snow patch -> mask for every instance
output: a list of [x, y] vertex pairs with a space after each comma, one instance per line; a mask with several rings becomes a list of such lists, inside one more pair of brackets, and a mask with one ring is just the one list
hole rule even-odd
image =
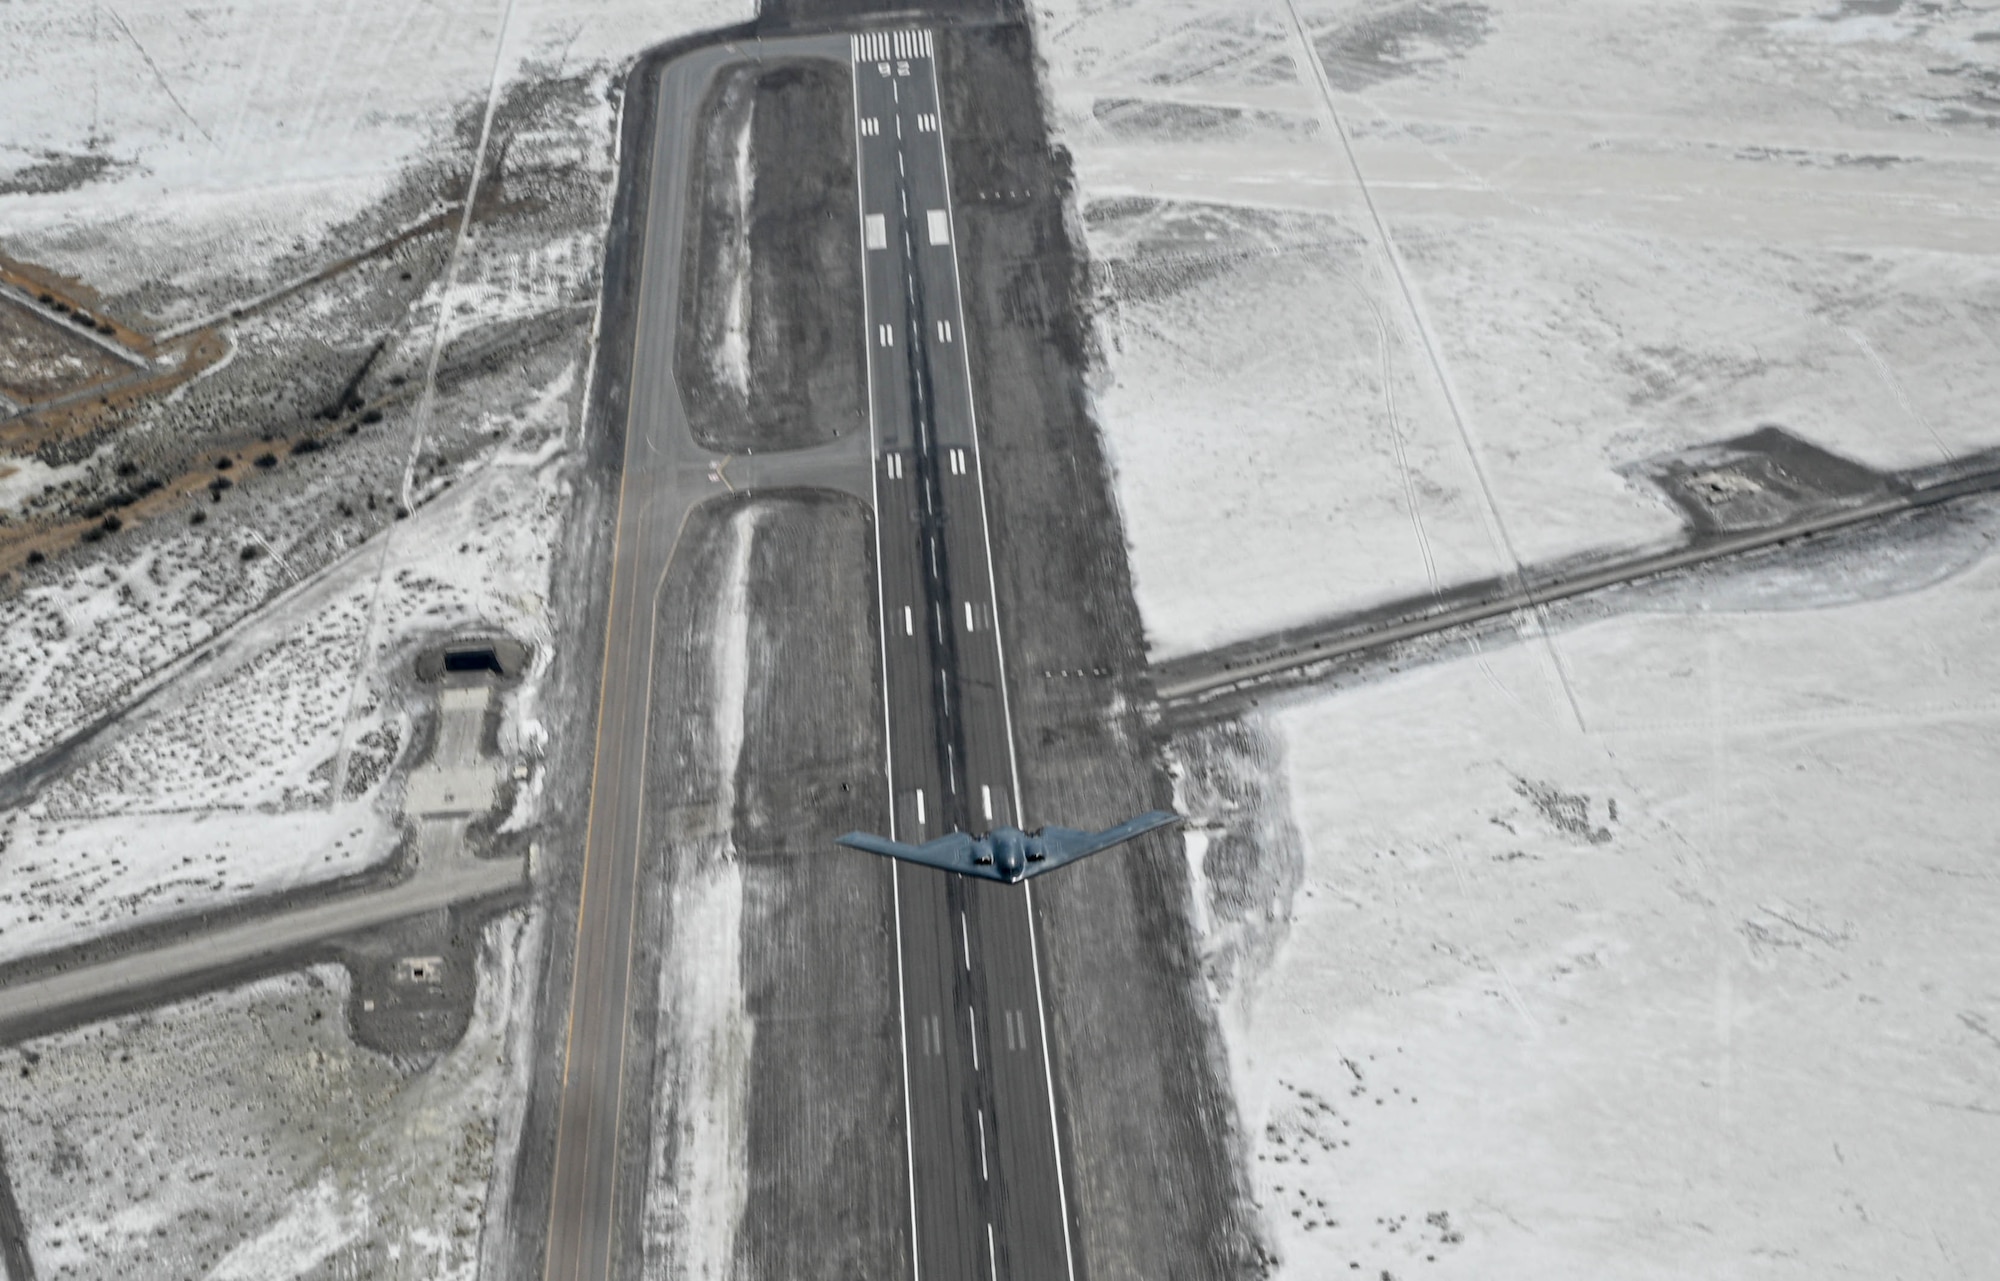
[[724, 1281], [734, 1269], [736, 1235], [747, 1199], [748, 1077], [754, 1028], [746, 1009], [741, 967], [742, 876], [733, 842], [735, 783], [747, 717], [750, 561], [761, 510], [746, 506], [730, 518], [728, 546], [710, 655], [715, 798], [705, 823], [697, 823], [677, 857], [669, 955], [660, 972], [659, 1089], [657, 1115], [675, 1118], [677, 1124], [657, 1126], [646, 1209], [648, 1255], [664, 1252], [672, 1258], [671, 1274], [706, 1281]]
[[737, 215], [731, 220], [723, 267], [729, 274], [721, 339], [712, 359], [720, 380], [747, 398], [749, 390], [749, 320], [750, 296], [749, 227], [755, 175], [751, 150], [755, 105], [754, 94], [735, 138], [733, 191]]

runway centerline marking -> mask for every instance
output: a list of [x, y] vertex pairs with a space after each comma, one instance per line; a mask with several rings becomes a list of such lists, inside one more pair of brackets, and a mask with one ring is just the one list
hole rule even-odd
[[[1019, 823], [1019, 770], [997, 596], [997, 582], [967, 348], [948, 160], [936, 99], [936, 68], [914, 64], [933, 55], [931, 32], [890, 33], [866, 36], [856, 45], [855, 84], [871, 110], [894, 121], [896, 172], [888, 172], [889, 150], [856, 143], [861, 205], [883, 208], [884, 187], [894, 187], [901, 237], [882, 225], [883, 247], [899, 239], [905, 288], [896, 292], [889, 265], [863, 252], [865, 324], [889, 322], [907, 342], [863, 342], [869, 364], [870, 430], [915, 460], [920, 491], [904, 499], [891, 487], [877, 488], [878, 597], [898, 596], [912, 637], [914, 603], [928, 600], [934, 608], [929, 657], [883, 645], [888, 754], [909, 787], [894, 792], [897, 816], [907, 822], [913, 801], [919, 841], [927, 834], [932, 782], [946, 784], [938, 814], [941, 832], [997, 820]], [[905, 1058], [905, 1093], [913, 1251], [931, 1274], [976, 1275], [976, 1242], [964, 1239], [964, 1227], [985, 1220], [991, 1273], [997, 1277], [997, 1228], [1007, 1220], [1012, 1265], [1046, 1280], [1076, 1273], [1052, 1069], [1045, 1054], [1043, 1076], [1008, 1077], [998, 1102], [980, 1095], [998, 1088], [984, 1075], [977, 1008], [992, 1003], [979, 984], [953, 992], [947, 920], [910, 922], [911, 940], [899, 940], [899, 982], [920, 1010], [967, 1008], [971, 1054], [918, 1068]], [[1031, 897], [1024, 891], [1018, 903], [995, 900], [983, 918], [982, 971], [1009, 991], [1036, 986], [1038, 1015], [1046, 1022]], [[997, 1158], [1003, 1169], [992, 1193], [971, 1182], [960, 1112], [933, 1117], [934, 1089], [976, 1107], [983, 1182], [991, 1177], [984, 1110], [1017, 1107], [1024, 1125]], [[1034, 1195], [991, 1199], [1009, 1178], [1011, 1159]], [[915, 133], [905, 129], [900, 109], [901, 78], [913, 78]], [[929, 896], [950, 883], [913, 873], [924, 888], [924, 916], [946, 906]], [[969, 914], [960, 904], [964, 968], [970, 976]], [[1012, 1090], [1046, 1090], [1046, 1112], [1028, 1096], [1017, 1106]], [[927, 1167], [920, 1194], [913, 1169], [919, 1145]], [[964, 604], [965, 634], [956, 634], [954, 597]], [[945, 476], [972, 481], [973, 491], [940, 485]], [[879, 50], [903, 55], [895, 63], [861, 56]], [[882, 468], [890, 480], [902, 478], [903, 459]], [[979, 534], [965, 524], [974, 501], [979, 507]], [[1025, 1040], [1024, 1028], [1009, 1020], [1008, 1041]], [[1060, 1234], [1063, 1272], [1050, 1259]], [[1047, 1161], [1055, 1165], [1055, 1197], [1050, 1198]], [[880, 106], [882, 87], [890, 88], [894, 109]], [[943, 261], [918, 255], [918, 249], [943, 250]], [[958, 788], [961, 754], [967, 769], [966, 789]], [[967, 794], [981, 777], [977, 811]], [[1039, 1123], [1045, 1114], [1050, 1127], [1045, 1148]], [[1014, 794], [995, 806], [995, 787]]]

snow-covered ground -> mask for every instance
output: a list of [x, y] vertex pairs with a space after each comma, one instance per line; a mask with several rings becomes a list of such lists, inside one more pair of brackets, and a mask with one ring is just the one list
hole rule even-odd
[[747, 1191], [749, 1074], [755, 1027], [746, 1010], [742, 962], [743, 871], [734, 846], [735, 783], [744, 741], [751, 659], [748, 602], [751, 556], [763, 512], [744, 506], [731, 519], [709, 656], [712, 703], [706, 759], [714, 764], [714, 792], [709, 807], [686, 806], [677, 836], [683, 848], [674, 874], [672, 944], [659, 973], [655, 1114], [675, 1123], [654, 1125], [648, 1161], [642, 1246], [650, 1274], [691, 1278], [719, 1278], [731, 1274]]
[[531, 962], [521, 921], [509, 916], [488, 927], [481, 947], [478, 1003], [465, 1038], [433, 1064], [403, 1062], [359, 1048], [346, 1036], [346, 973], [323, 966], [0, 1051], [9, 1090], [0, 1104], [0, 1129], [38, 1276], [124, 1278], [142, 1261], [146, 1275], [242, 1281], [289, 1277], [469, 1278], [474, 1275], [485, 1194], [505, 1156], [495, 1125], [502, 1091], [521, 1089], [520, 1044], [506, 1035]]
[[[419, 196], [463, 197], [486, 106], [498, 104], [481, 198], [505, 213], [486, 213], [400, 309], [381, 309], [403, 263], [380, 263], [230, 324], [232, 390], [173, 401], [123, 431], [132, 438], [241, 433], [246, 401], [297, 400], [287, 363], [337, 350], [347, 371], [380, 344], [372, 401], [414, 382], [380, 427], [249, 475], [191, 526], [178, 514], [30, 572], [0, 603], [0, 769], [24, 763], [155, 684], [162, 688], [0, 828], [0, 959], [361, 869], [389, 856], [402, 831], [381, 782], [412, 740], [407, 665], [419, 647], [462, 631], [504, 632], [529, 645], [537, 663], [503, 717], [503, 755], [540, 751], [539, 676], [550, 658], [549, 570], [568, 496], [587, 358], [581, 339], [595, 296], [613, 161], [613, 65], [659, 39], [750, 16], [747, 3], [557, 5], [520, 0], [419, 10], [392, 3], [237, 5], [192, 12], [144, 4], [90, 13], [52, 5], [11, 6], [0, 18], [0, 43], [37, 52], [0, 89], [9, 128], [0, 150], [0, 239], [10, 254], [73, 274], [134, 320], [167, 325], [218, 312], [337, 259], [431, 208], [404, 207]], [[502, 358], [430, 386], [437, 353], [495, 343]], [[74, 471], [23, 459], [9, 481], [51, 483]], [[569, 350], [510, 344], [539, 327], [577, 335]], [[75, 186], [7, 179], [35, 165], [81, 177]], [[520, 792], [510, 828], [533, 821], [538, 777]], [[411, 519], [388, 523], [406, 465]], [[214, 654], [186, 670], [182, 660], [204, 645]], [[59, 159], [110, 155], [101, 167]]]
[[[1967, 508], [1963, 542], [1896, 545], [1860, 564], [1778, 566], [1596, 602], [1566, 629], [1329, 693], [1308, 692], [1174, 741], [1201, 932], [1223, 1018], [1260, 1211], [1283, 1277], [1669, 1278], [1980, 1275], [2000, 1253], [1990, 1129], [2000, 1110], [2000, 877], [1991, 858], [2000, 747], [2000, 564], [1985, 556], [1992, 516]], [[1621, 467], [1771, 422], [1875, 467], [1921, 466], [2000, 444], [1989, 410], [2000, 390], [2000, 124], [1986, 88], [2000, 75], [2000, 9], [1904, 3], [1612, 6], [1571, 1], [1043, 0], [1036, 19], [1060, 136], [1073, 155], [1098, 299], [1096, 408], [1111, 445], [1149, 644], [1165, 656], [1563, 554], [1676, 538], [1676, 515]]]
[[[1987, 1155], [2000, 1105], [2000, 884], [1989, 834], [2000, 821], [2000, 663], [1987, 639], [2000, 623], [2000, 563], [1990, 560], [1912, 595], [1813, 611], [1629, 615], [1560, 634], [1562, 669], [1590, 731], [1581, 733], [1541, 646], [1514, 646], [1287, 707], [1266, 722], [1299, 840], [1263, 838], [1265, 900], [1211, 899], [1211, 948], [1268, 960], [1221, 973], [1225, 1014], [1259, 1198], [1288, 1276], [1375, 1275], [1500, 1278], [1974, 1276], [2000, 1253], [1999, 1177]], [[1195, 807], [1240, 828], [1211, 795]]]
[[[29, 0], [0, 12], [0, 44], [13, 71], [0, 84], [0, 193], [0, 214], [0, 239], [12, 254], [69, 272], [107, 296], [131, 299], [146, 318], [165, 326], [211, 314], [300, 272], [324, 265], [315, 248], [334, 228], [360, 218], [395, 223], [385, 201], [421, 154], [467, 126], [475, 133], [490, 85], [624, 60], [653, 42], [752, 16], [748, 0], [594, 0], [460, 0], [432, 6], [377, 0], [331, 5], [305, 0], [233, 0], [196, 9], [159, 0], [132, 0], [112, 8]], [[62, 160], [89, 179], [66, 189], [42, 192], [8, 178]]]
[[[567, 499], [562, 449], [576, 408], [574, 368], [514, 416], [494, 423], [508, 443], [449, 487], [386, 535], [387, 544], [360, 549], [319, 579], [262, 611], [220, 644], [215, 657], [178, 677], [23, 809], [0, 818], [0, 961], [358, 871], [388, 858], [403, 835], [393, 795], [381, 793], [389, 765], [402, 758], [427, 693], [410, 693], [407, 667], [421, 645], [468, 632], [509, 634], [533, 647], [536, 661], [525, 683], [509, 693], [501, 749], [510, 758], [539, 755], [544, 736], [535, 703], [550, 656], [549, 566]], [[149, 581], [140, 567], [100, 567], [66, 583], [31, 590], [28, 597], [64, 619], [131, 617], [130, 583]], [[64, 655], [43, 654], [40, 671], [103, 653], [102, 629], [78, 624], [48, 633]], [[528, 791], [509, 822], [519, 828], [532, 819], [535, 793]], [[337, 804], [330, 794], [344, 743], [346, 780]]]
[[1617, 471], [1633, 460], [1776, 423], [1878, 467], [1926, 464], [2000, 442], [1982, 409], [2000, 393], [2000, 139], [1983, 85], [2000, 73], [2000, 19], [1975, 7], [1687, 3], [1649, 9], [1532, 0], [1298, 5], [1313, 60], [1287, 1], [1052, 2], [1035, 6], [1059, 138], [1073, 153], [1088, 245], [1100, 275], [1098, 412], [1112, 446], [1148, 637], [1158, 654], [1183, 653], [1311, 617], [1562, 554], [1673, 537], [1673, 513]]

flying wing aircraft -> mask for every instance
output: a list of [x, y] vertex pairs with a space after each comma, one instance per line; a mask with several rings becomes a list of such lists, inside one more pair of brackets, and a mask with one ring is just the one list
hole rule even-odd
[[840, 845], [931, 867], [1008, 884], [1015, 884], [1181, 820], [1172, 812], [1152, 811], [1097, 833], [1059, 827], [1045, 827], [1032, 833], [1004, 826], [977, 838], [957, 831], [916, 846], [857, 831], [836, 838]]

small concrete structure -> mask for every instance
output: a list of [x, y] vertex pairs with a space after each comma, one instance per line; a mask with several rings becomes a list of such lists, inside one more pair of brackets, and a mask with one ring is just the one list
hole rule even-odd
[[411, 956], [401, 958], [397, 964], [394, 978], [397, 982], [409, 984], [437, 984], [443, 982], [444, 970], [444, 957], [434, 956]]

